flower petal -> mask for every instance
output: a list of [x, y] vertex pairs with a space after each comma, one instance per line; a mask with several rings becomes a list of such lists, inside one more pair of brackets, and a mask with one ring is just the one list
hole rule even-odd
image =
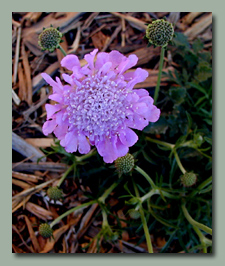
[[87, 139], [86, 136], [85, 136], [82, 134], [78, 134], [78, 149], [81, 154], [87, 154], [90, 150], [90, 144], [89, 144]]
[[64, 142], [65, 146], [64, 146], [66, 151], [70, 153], [78, 151], [77, 150], [77, 146], [78, 142], [77, 135], [75, 132], [76, 131], [70, 131], [72, 132], [68, 132], [65, 136], [65, 140]]
[[47, 119], [53, 118], [52, 117], [56, 112], [60, 110], [62, 106], [61, 105], [61, 104], [52, 105], [50, 104], [46, 104], [45, 106], [47, 114]]
[[120, 132], [120, 136], [119, 137], [122, 143], [123, 144], [129, 147], [133, 146], [138, 140], [138, 137], [134, 131], [127, 127], [123, 132]]
[[49, 120], [44, 123], [42, 129], [44, 135], [46, 136], [53, 132], [53, 131], [56, 127], [57, 125], [55, 119], [51, 120]]
[[87, 61], [90, 68], [91, 69], [95, 68], [94, 67], [94, 60], [95, 56], [98, 51], [98, 49], [94, 49], [90, 54], [86, 54], [84, 57], [85, 60]]
[[73, 54], [69, 55], [68, 55], [64, 57], [61, 61], [61, 66], [67, 68], [67, 69], [72, 71], [73, 67], [78, 66], [76, 67], [80, 67], [80, 62], [77, 56], [75, 55], [71, 55]]
[[127, 70], [135, 65], [136, 65], [137, 61], [138, 61], [138, 57], [137, 56], [133, 54], [134, 55], [129, 55], [129, 57], [125, 59], [127, 60], [121, 63], [120, 64], [118, 67], [119, 74], [121, 74]]

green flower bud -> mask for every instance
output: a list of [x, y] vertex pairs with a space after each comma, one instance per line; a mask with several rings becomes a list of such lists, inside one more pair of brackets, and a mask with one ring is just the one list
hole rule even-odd
[[149, 24], [146, 30], [146, 37], [152, 45], [158, 46], [165, 47], [172, 38], [174, 34], [174, 31], [173, 26], [170, 22], [166, 21], [163, 19], [158, 19]]
[[56, 201], [62, 198], [62, 190], [57, 187], [50, 187], [49, 189], [48, 187], [47, 193], [48, 197], [52, 200]]
[[134, 165], [134, 159], [133, 155], [132, 155], [128, 153], [125, 156], [117, 158], [115, 162], [115, 166], [120, 175], [125, 174], [123, 173], [128, 173], [133, 169]]
[[138, 211], [134, 209], [131, 209], [128, 211], [130, 218], [134, 219], [138, 219], [140, 216], [140, 215], [139, 211]]
[[182, 183], [184, 187], [190, 187], [194, 185], [196, 183], [197, 179], [197, 175], [195, 173], [191, 172], [186, 172], [185, 174], [181, 176], [181, 183]]
[[42, 50], [47, 50], [51, 52], [52, 52], [57, 48], [58, 48], [60, 41], [61, 43], [62, 33], [57, 30], [56, 28], [51, 27], [43, 30], [41, 34], [39, 35], [39, 39], [38, 43]]
[[42, 237], [47, 238], [49, 238], [53, 236], [53, 230], [50, 226], [49, 224], [45, 223], [44, 223], [40, 225], [39, 228], [39, 233]]

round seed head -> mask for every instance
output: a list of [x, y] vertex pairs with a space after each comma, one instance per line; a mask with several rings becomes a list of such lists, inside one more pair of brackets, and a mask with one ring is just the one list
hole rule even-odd
[[133, 169], [134, 165], [134, 159], [133, 155], [132, 155], [128, 153], [126, 155], [115, 160], [115, 166], [118, 171], [120, 175], [128, 173]]
[[52, 200], [56, 201], [62, 198], [62, 190], [57, 187], [50, 187], [49, 189], [48, 187], [47, 193], [48, 197]]
[[49, 238], [53, 236], [53, 230], [50, 226], [49, 224], [45, 223], [44, 223], [40, 225], [39, 228], [39, 233], [42, 237], [47, 238]]
[[57, 30], [56, 28], [51, 27], [43, 30], [41, 34], [39, 35], [39, 39], [38, 43], [42, 50], [47, 50], [51, 52], [52, 52], [58, 47], [62, 37], [62, 33]]
[[149, 24], [146, 30], [146, 37], [149, 41], [151, 43], [156, 46], [160, 46], [163, 47], [167, 46], [168, 42], [173, 39], [172, 38], [174, 33], [173, 25], [170, 22], [166, 21], [163, 19], [158, 19]]
[[181, 182], [184, 187], [190, 187], [194, 185], [196, 183], [197, 179], [197, 175], [195, 173], [191, 172], [188, 173], [187, 171], [185, 174], [181, 176]]

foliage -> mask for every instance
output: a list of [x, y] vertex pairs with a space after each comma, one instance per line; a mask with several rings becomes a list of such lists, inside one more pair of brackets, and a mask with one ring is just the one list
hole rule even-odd
[[[131, 174], [123, 174], [121, 178], [113, 165], [105, 164], [97, 153], [81, 160], [78, 154], [72, 155], [67, 153], [57, 142], [47, 154], [49, 157], [58, 152], [62, 155], [65, 162], [76, 165], [76, 172], [70, 173], [67, 178], [75, 175], [75, 179], [80, 177], [83, 186], [89, 186], [91, 192], [87, 192], [86, 196], [99, 202], [105, 192], [115, 181], [119, 183], [114, 192], [114, 197], [120, 202], [114, 206], [100, 201], [105, 225], [97, 236], [98, 242], [100, 236], [104, 236], [106, 241], [116, 241], [117, 237], [120, 237], [125, 229], [131, 236], [134, 232], [140, 236], [139, 244], [146, 239], [142, 232], [146, 232], [143, 221], [147, 222], [149, 232], [156, 238], [161, 235], [166, 236], [166, 243], [159, 252], [178, 252], [182, 250], [192, 253], [211, 251], [210, 245], [210, 233], [212, 210], [212, 90], [212, 65], [210, 52], [205, 51], [203, 44], [198, 38], [191, 45], [182, 33], [176, 33], [172, 46], [167, 47], [172, 53], [173, 60], [176, 65], [175, 71], [164, 74], [170, 78], [171, 86], [165, 88], [161, 88], [158, 106], [161, 110], [161, 118], [155, 123], [150, 123], [143, 132], [137, 132], [139, 139], [138, 143], [130, 149], [130, 153], [135, 157], [135, 163], [138, 167], [133, 168]], [[182, 186], [181, 177], [184, 172], [193, 173], [197, 176], [197, 182], [190, 187]], [[116, 215], [121, 205], [126, 214], [126, 228], [122, 227], [123, 220]], [[191, 217], [196, 223], [192, 222]]]

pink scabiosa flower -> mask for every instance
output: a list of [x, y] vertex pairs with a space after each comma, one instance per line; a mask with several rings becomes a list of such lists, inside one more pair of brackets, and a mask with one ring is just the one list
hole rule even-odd
[[55, 82], [47, 73], [42, 73], [42, 77], [53, 87], [53, 94], [49, 96], [49, 99], [56, 101], [56, 105], [46, 104], [47, 120], [43, 126], [43, 133], [47, 135], [53, 132], [67, 152], [71, 153], [78, 151], [82, 154], [89, 153], [91, 145], [95, 145], [99, 153], [103, 158], [106, 163], [111, 163], [119, 157], [125, 156], [128, 152], [129, 148], [137, 142], [138, 138], [137, 134], [130, 128], [141, 130], [148, 125], [149, 122], [154, 122], [158, 120], [160, 115], [160, 111], [157, 107], [153, 105], [153, 100], [145, 89], [133, 89], [134, 85], [145, 80], [148, 76], [148, 72], [138, 67], [134, 72], [125, 72], [130, 68], [136, 65], [138, 59], [136, 55], [130, 55], [128, 58], [117, 51], [111, 51], [110, 53], [102, 52], [97, 53], [97, 48], [89, 54], [85, 54], [84, 58], [87, 62], [86, 66], [81, 67], [77, 55], [67, 55], [61, 60], [61, 65], [71, 71], [72, 75], [66, 74], [61, 74], [68, 85], [63, 85], [58, 77]]

